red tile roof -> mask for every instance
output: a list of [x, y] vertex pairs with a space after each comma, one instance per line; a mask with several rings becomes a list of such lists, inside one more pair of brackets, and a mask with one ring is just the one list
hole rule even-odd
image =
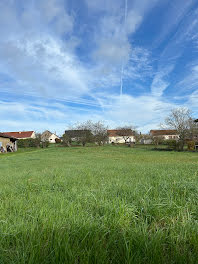
[[31, 138], [31, 137], [34, 132], [35, 131], [23, 131], [19, 132], [5, 132], [1, 134], [9, 135], [8, 136], [20, 139], [21, 138]]
[[172, 135], [177, 135], [178, 134], [177, 130], [150, 130], [150, 134], [153, 136], [157, 136]]
[[0, 137], [9, 138], [16, 139], [18, 139], [12, 136], [10, 136], [5, 133], [0, 133]]
[[[107, 130], [108, 136], [111, 137], [115, 137], [120, 136], [122, 130], [116, 129], [118, 130]], [[128, 130], [124, 130], [124, 134], [128, 136], [134, 136], [134, 131], [130, 130], [132, 129], [126, 129]]]

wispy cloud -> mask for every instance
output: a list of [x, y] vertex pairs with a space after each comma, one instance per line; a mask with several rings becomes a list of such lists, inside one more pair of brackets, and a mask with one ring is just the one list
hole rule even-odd
[[163, 93], [169, 85], [170, 84], [166, 79], [171, 71], [172, 72], [173, 68], [174, 70], [174, 65], [169, 65], [171, 66], [167, 66], [159, 71], [160, 72], [157, 72], [152, 82], [151, 89], [152, 95], [157, 96], [162, 96], [163, 94]]
[[163, 20], [162, 26], [160, 32], [161, 32], [155, 42], [155, 45], [159, 44], [166, 39], [167, 35], [169, 35], [169, 36], [174, 33], [178, 26], [181, 21], [186, 19], [186, 16], [192, 7], [192, 6], [194, 3], [194, 1], [192, 0], [184, 1], [186, 0], [176, 0], [174, 1], [167, 1], [163, 3], [165, 5], [164, 9], [166, 9], [166, 12], [163, 12]]

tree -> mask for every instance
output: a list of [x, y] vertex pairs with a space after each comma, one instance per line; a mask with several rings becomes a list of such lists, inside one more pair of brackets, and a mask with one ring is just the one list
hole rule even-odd
[[35, 136], [34, 143], [37, 148], [41, 147], [40, 146], [41, 140], [41, 134], [40, 133], [36, 133], [36, 138]]
[[156, 146], [157, 146], [163, 143], [164, 139], [164, 138], [160, 136], [156, 136], [156, 137], [151, 136], [152, 143]]
[[69, 147], [71, 146], [71, 139], [70, 134], [69, 136], [66, 130], [62, 137], [62, 142], [64, 146]]
[[66, 130], [64, 135], [63, 136], [63, 141], [65, 141], [70, 142], [75, 141], [83, 145], [84, 146], [88, 143], [94, 142], [98, 144], [99, 146], [107, 141], [108, 137], [107, 131], [107, 127], [104, 125], [102, 121], [94, 122], [90, 120], [89, 120], [82, 123], [79, 123], [74, 126], [69, 130]]
[[102, 143], [104, 146], [105, 141], [106, 143], [108, 139], [107, 128], [102, 121], [97, 121], [99, 122], [94, 123], [91, 121], [89, 121], [89, 128], [92, 133], [92, 134], [94, 138], [94, 142], [98, 144], [100, 146]]
[[177, 130], [177, 132], [179, 136], [179, 143], [178, 141], [179, 146], [179, 150], [183, 150], [185, 141], [185, 139], [189, 138], [190, 134], [192, 131], [192, 119], [190, 110], [186, 108], [175, 108], [177, 109], [172, 109], [170, 114], [165, 120], [165, 126], [169, 127], [168, 128]]
[[150, 141], [150, 144], [153, 140], [153, 139], [151, 135], [149, 134], [143, 134], [140, 132], [134, 131], [135, 135], [135, 139], [136, 143], [145, 144], [144, 142], [146, 141]]
[[85, 121], [87, 122], [79, 123], [75, 125], [70, 129], [65, 131], [65, 133], [63, 136], [63, 141], [71, 143], [73, 141], [77, 142], [82, 145], [85, 146], [87, 142], [88, 143], [92, 142], [93, 138], [93, 136], [90, 130], [90, 126], [89, 122], [91, 121]]
[[133, 126], [122, 126], [124, 127], [119, 127], [115, 130], [117, 130], [116, 134], [119, 136], [121, 136], [124, 140], [126, 145], [128, 139], [132, 138], [131, 137], [131, 136], [135, 136], [135, 130]]
[[91, 132], [90, 129], [89, 121], [87, 121], [78, 125], [77, 126], [76, 128], [77, 132], [77, 141], [83, 145], [83, 148], [87, 143], [91, 143], [93, 141], [93, 137]]

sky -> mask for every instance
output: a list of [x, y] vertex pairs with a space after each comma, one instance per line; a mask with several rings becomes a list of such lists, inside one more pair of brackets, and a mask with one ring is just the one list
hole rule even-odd
[[89, 120], [97, 121], [102, 120], [110, 129], [126, 125], [136, 126], [138, 130], [145, 133], [152, 129], [156, 129], [173, 108], [186, 107], [192, 111], [194, 117], [198, 118], [198, 1], [192, 0], [0, 0], [0, 132], [11, 131], [33, 130], [41, 132], [47, 129], [60, 135], [68, 128], [78, 122]]

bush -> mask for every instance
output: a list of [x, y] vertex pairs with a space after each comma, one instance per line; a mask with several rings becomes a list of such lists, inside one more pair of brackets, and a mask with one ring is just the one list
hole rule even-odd
[[171, 150], [183, 151], [184, 146], [184, 142], [181, 140], [177, 141], [179, 140], [166, 140], [166, 144], [168, 149]]
[[159, 145], [163, 145], [164, 143], [164, 139], [161, 137], [153, 137], [152, 142], [153, 140], [153, 144], [156, 146]]
[[50, 143], [48, 142], [50, 141], [43, 141], [45, 142], [41, 142], [41, 147], [44, 148], [48, 148]]
[[175, 140], [167, 140], [164, 142], [167, 146], [167, 148], [173, 150], [177, 150], [177, 141]]
[[38, 138], [32, 139], [34, 138], [30, 138], [28, 139], [22, 139], [18, 140], [17, 144], [19, 148], [35, 147], [40, 147], [40, 139]]
[[195, 149], [195, 142], [193, 141], [188, 141], [187, 144], [189, 152], [190, 151], [194, 151]]

